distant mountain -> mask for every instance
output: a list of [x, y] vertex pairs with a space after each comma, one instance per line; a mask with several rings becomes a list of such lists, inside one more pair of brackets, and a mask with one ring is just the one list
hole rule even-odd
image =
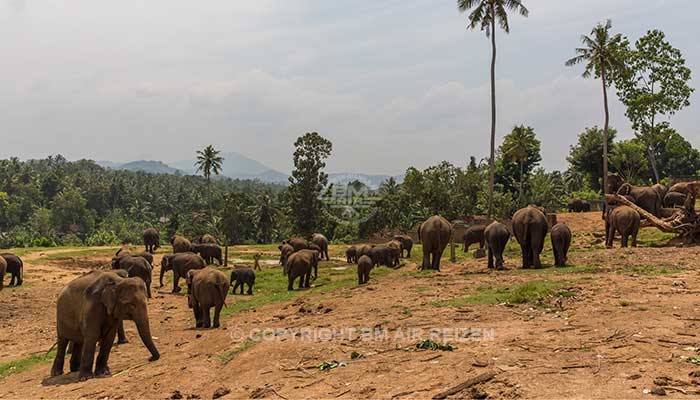
[[182, 171], [171, 167], [161, 161], [143, 160], [133, 161], [125, 163], [119, 163], [111, 161], [97, 161], [96, 163], [101, 166], [107, 168], [119, 170], [138, 171], [156, 174], [182, 174]]
[[[383, 183], [393, 176], [387, 175], [371, 175], [359, 173], [330, 173], [328, 180], [331, 184], [346, 186], [347, 184], [356, 180], [361, 182], [371, 189], [377, 189]], [[403, 182], [404, 175], [401, 175], [393, 177], [399, 183]]]
[[[224, 158], [221, 175], [227, 177], [234, 179], [258, 179], [261, 181], [269, 183], [286, 183], [288, 175], [273, 169], [255, 160], [236, 152], [229, 152], [220, 154]], [[172, 166], [181, 170], [188, 174], [194, 174], [196, 170], [195, 165], [195, 159], [190, 160], [184, 160], [172, 163]]]

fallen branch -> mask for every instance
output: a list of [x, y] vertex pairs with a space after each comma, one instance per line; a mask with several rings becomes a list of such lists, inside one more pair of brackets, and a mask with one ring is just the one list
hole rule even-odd
[[116, 377], [126, 373], [130, 371], [140, 367], [148, 364], [150, 362], [144, 362], [128, 368], [121, 371], [111, 376]]
[[496, 373], [492, 372], [488, 372], [472, 378], [443, 392], [439, 393], [432, 397], [433, 400], [441, 400], [458, 393], [473, 386], [489, 381], [495, 377]]

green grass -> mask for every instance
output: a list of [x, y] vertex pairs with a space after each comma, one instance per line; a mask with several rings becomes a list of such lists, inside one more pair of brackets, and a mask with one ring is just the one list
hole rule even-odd
[[620, 300], [619, 303], [620, 306], [623, 307], [627, 307], [632, 305], [633, 304], [632, 301], [626, 300]]
[[431, 305], [438, 307], [463, 306], [473, 304], [498, 304], [502, 303], [511, 304], [521, 304], [528, 303], [535, 304], [547, 297], [558, 295], [565, 297], [571, 297], [574, 293], [567, 291], [558, 292], [568, 282], [564, 280], [555, 281], [543, 280], [536, 280], [515, 285], [507, 286], [483, 286], [477, 287], [473, 294], [463, 297], [459, 297], [447, 300], [432, 302]]
[[98, 255], [113, 256], [120, 247], [113, 247], [115, 248], [100, 249], [96, 249], [86, 248], [78, 250], [66, 252], [47, 254], [41, 257], [41, 259], [48, 260], [55, 260], [68, 258], [83, 257], [93, 256]]
[[50, 362], [55, 358], [56, 352], [57, 351], [53, 350], [47, 353], [44, 352], [33, 354], [21, 359], [12, 361], [6, 363], [0, 364], [0, 378], [4, 378], [11, 375], [21, 373], [31, 369], [36, 366]]
[[253, 338], [248, 338], [240, 345], [235, 348], [226, 351], [219, 356], [219, 360], [223, 363], [227, 363], [234, 359], [237, 355], [252, 347], [261, 341], [259, 337], [255, 337]]
[[[638, 246], [643, 247], [665, 247], [669, 241], [677, 236], [677, 234], [663, 232], [655, 228], [641, 229], [638, 234], [637, 239]], [[619, 234], [617, 235], [618, 241], [617, 246], [619, 243]]]

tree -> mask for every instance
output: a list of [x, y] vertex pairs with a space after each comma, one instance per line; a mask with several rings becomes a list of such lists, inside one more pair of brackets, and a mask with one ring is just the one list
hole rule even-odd
[[257, 234], [259, 242], [264, 243], [268, 243], [272, 242], [272, 235], [275, 225], [276, 215], [278, 211], [269, 195], [266, 194], [261, 196], [258, 203], [252, 207], [251, 217], [257, 229]]
[[576, 49], [577, 56], [570, 59], [566, 63], [567, 67], [585, 62], [586, 66], [582, 76], [587, 79], [593, 75], [596, 79], [600, 78], [602, 83], [603, 97], [605, 118], [603, 132], [604, 136], [602, 158], [603, 169], [602, 173], [603, 183], [603, 188], [607, 188], [608, 162], [609, 109], [608, 104], [607, 87], [620, 73], [624, 67], [622, 59], [624, 50], [627, 46], [627, 41], [619, 34], [612, 36], [610, 32], [613, 24], [608, 19], [604, 26], [601, 22], [594, 27], [589, 36], [582, 35], [581, 40], [584, 46]]
[[627, 108], [626, 114], [630, 120], [638, 138], [645, 146], [655, 183], [661, 179], [657, 157], [659, 149], [666, 138], [669, 127], [667, 122], [657, 123], [658, 116], [669, 116], [689, 105], [689, 98], [693, 91], [688, 84], [691, 78], [691, 70], [686, 66], [681, 51], [671, 46], [665, 39], [665, 34], [658, 30], [651, 30], [635, 43], [635, 48], [626, 54], [625, 72], [617, 78], [618, 95]]
[[674, 176], [692, 176], [697, 175], [700, 170], [700, 152], [696, 149], [684, 138], [674, 130], [670, 129], [660, 147], [657, 158], [661, 176], [667, 177]]
[[639, 183], [640, 179], [646, 177], [648, 172], [647, 163], [647, 159], [645, 155], [646, 151], [644, 144], [635, 139], [616, 143], [611, 153], [610, 160], [611, 164], [622, 176], [626, 182], [635, 183]]
[[505, 137], [503, 143], [499, 149], [505, 165], [509, 162], [516, 163], [519, 168], [518, 180], [519, 182], [519, 192], [518, 201], [522, 203], [524, 192], [523, 187], [524, 177], [541, 161], [540, 148], [540, 141], [536, 138], [533, 128], [522, 125], [513, 128], [512, 132]]
[[213, 200], [211, 186], [211, 174], [218, 175], [221, 171], [224, 158], [220, 156], [220, 151], [215, 150], [212, 145], [208, 145], [205, 149], [197, 151], [197, 159], [194, 165], [197, 167], [196, 172], [202, 172], [202, 173], [206, 180], [209, 188], [209, 198], [211, 213], [213, 216]]
[[464, 13], [471, 10], [468, 19], [469, 23], [468, 28], [472, 30], [478, 28], [486, 33], [487, 38], [490, 36], [492, 51], [490, 77], [491, 91], [491, 136], [489, 165], [490, 167], [489, 180], [488, 216], [490, 219], [493, 214], [493, 196], [495, 180], [495, 152], [496, 118], [495, 79], [496, 49], [496, 23], [508, 34], [510, 31], [508, 16], [508, 11], [515, 11], [526, 18], [529, 12], [523, 5], [521, 0], [458, 0], [457, 2], [459, 11]]
[[[607, 135], [598, 127], [595, 126], [591, 128], [587, 128], [579, 135], [577, 144], [571, 147], [567, 160], [570, 165], [570, 172], [566, 175], [583, 177], [587, 181], [590, 188], [596, 191], [600, 191], [602, 187], [600, 183], [605, 181], [604, 178], [603, 167], [600, 162], [606, 148], [611, 148], [617, 132], [614, 128], [610, 127]], [[608, 140], [603, 140], [606, 135]]]
[[319, 197], [323, 189], [327, 185], [328, 177], [323, 171], [325, 167], [325, 160], [330, 156], [332, 149], [332, 143], [316, 132], [307, 133], [296, 140], [294, 144], [296, 148], [293, 156], [294, 168], [292, 175], [289, 179], [290, 185], [288, 189], [290, 206], [295, 230], [306, 237], [310, 236], [319, 226], [319, 218], [323, 208], [323, 204]]

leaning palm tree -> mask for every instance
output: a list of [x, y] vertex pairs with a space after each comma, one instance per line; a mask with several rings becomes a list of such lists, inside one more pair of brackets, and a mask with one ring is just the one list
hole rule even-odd
[[222, 169], [223, 157], [220, 156], [220, 151], [216, 151], [212, 145], [208, 145], [205, 149], [197, 151], [197, 158], [195, 165], [197, 168], [196, 172], [201, 172], [207, 181], [209, 192], [210, 207], [213, 215], [213, 206], [212, 197], [211, 178], [212, 174], [219, 175]]
[[584, 46], [576, 49], [577, 56], [566, 61], [566, 66], [571, 66], [585, 62], [586, 66], [582, 75], [585, 79], [593, 76], [602, 80], [603, 97], [605, 118], [604, 124], [603, 157], [603, 193], [607, 193], [608, 156], [609, 109], [608, 104], [607, 88], [614, 78], [624, 67], [622, 56], [623, 50], [626, 46], [626, 40], [619, 34], [611, 36], [612, 23], [608, 19], [605, 24], [599, 23], [592, 29], [590, 36], [582, 35], [581, 40]]
[[527, 17], [529, 12], [523, 5], [521, 0], [457, 0], [459, 11], [464, 12], [472, 10], [468, 17], [468, 28], [473, 29], [480, 28], [491, 39], [492, 53], [490, 77], [491, 89], [491, 134], [489, 168], [489, 186], [488, 217], [491, 218], [493, 211], [493, 201], [495, 174], [495, 151], [496, 117], [495, 82], [496, 40], [495, 35], [497, 23], [506, 33], [510, 32], [507, 10], [516, 11], [521, 15]]

